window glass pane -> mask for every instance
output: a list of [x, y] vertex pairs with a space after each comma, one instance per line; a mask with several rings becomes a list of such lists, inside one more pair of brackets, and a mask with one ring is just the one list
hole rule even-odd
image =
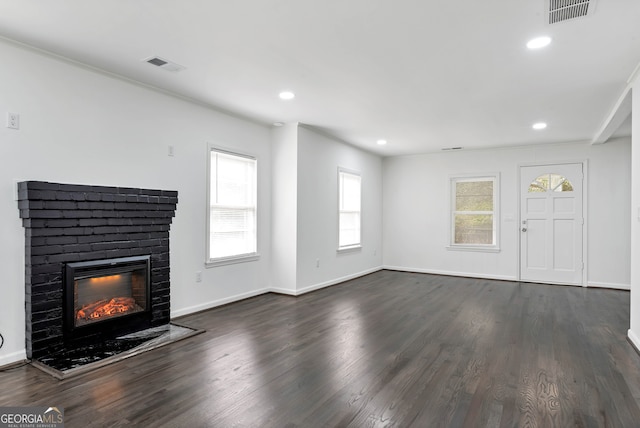
[[573, 191], [571, 183], [564, 177], [560, 175], [556, 174], [551, 174], [550, 182], [551, 182], [550, 188], [555, 192], [560, 192]]
[[256, 213], [256, 160], [242, 156], [211, 150], [210, 189], [209, 234], [209, 259], [214, 259], [254, 253], [257, 251]]
[[532, 183], [529, 187], [528, 192], [531, 193], [542, 193], [546, 192], [546, 189], [539, 184], [537, 183]]
[[557, 187], [555, 190], [557, 192], [570, 192], [574, 191], [574, 190], [571, 183], [567, 180], [565, 180], [562, 184], [562, 185]]
[[339, 247], [354, 246], [360, 244], [361, 229], [360, 225], [361, 207], [361, 177], [358, 175], [340, 171], [338, 176], [339, 180]]
[[339, 244], [340, 248], [344, 246], [356, 245], [360, 243], [360, 212], [340, 212], [340, 219]]
[[557, 174], [549, 174], [549, 189], [551, 189], [555, 190], [565, 179], [561, 176]]
[[357, 211], [360, 210], [360, 202], [361, 198], [360, 191], [360, 177], [352, 174], [343, 173], [341, 174], [342, 180], [342, 185], [341, 210]]
[[215, 190], [217, 193], [214, 203], [229, 205], [250, 205], [254, 199], [252, 182], [255, 165], [255, 160], [241, 157], [224, 154], [217, 154], [217, 160], [216, 177], [217, 181]]
[[213, 259], [238, 255], [256, 253], [252, 242], [254, 235], [247, 232], [237, 232], [219, 232], [211, 233], [211, 241], [210, 258]]
[[573, 188], [570, 182], [564, 176], [557, 174], [543, 174], [535, 179], [530, 185], [528, 191], [529, 193], [540, 192], [545, 192], [549, 190], [556, 192], [562, 192], [573, 191]]
[[529, 192], [546, 192], [549, 188], [549, 181], [550, 179], [549, 174], [545, 174], [536, 178], [531, 184], [529, 188]]
[[211, 231], [216, 232], [239, 231], [237, 230], [245, 231], [253, 229], [254, 211], [252, 208], [244, 208], [222, 207], [218, 206], [211, 209]]
[[493, 211], [493, 181], [474, 181], [472, 182], [456, 182], [456, 211]]
[[454, 243], [459, 244], [484, 244], [489, 245], [493, 244], [493, 214], [455, 214], [455, 239]]

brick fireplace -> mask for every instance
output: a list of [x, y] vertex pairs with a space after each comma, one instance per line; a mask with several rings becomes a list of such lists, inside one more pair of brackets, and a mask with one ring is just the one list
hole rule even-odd
[[[176, 191], [64, 184], [35, 181], [18, 183], [18, 196], [20, 213], [25, 229], [25, 264], [26, 349], [28, 358], [39, 359], [74, 346], [81, 341], [101, 341], [114, 335], [167, 324], [170, 320], [169, 231], [178, 200]], [[146, 268], [138, 267], [139, 272], [148, 268], [147, 287], [142, 291], [139, 279], [130, 280], [132, 291], [116, 292], [130, 296], [108, 296], [121, 312], [127, 301], [132, 313], [121, 316], [106, 317], [108, 322], [73, 324], [81, 309], [83, 317], [90, 307], [94, 315], [98, 311], [92, 301], [83, 301], [85, 306], [69, 309], [78, 303], [78, 291], [71, 288], [86, 280], [88, 270], [96, 271], [97, 281], [110, 282], [117, 276], [136, 275], [117, 270], [116, 263], [130, 264], [146, 262]], [[68, 273], [76, 270], [82, 273], [77, 280]], [[124, 286], [109, 285], [110, 289], [118, 290]], [[91, 293], [81, 299], [91, 299]]]

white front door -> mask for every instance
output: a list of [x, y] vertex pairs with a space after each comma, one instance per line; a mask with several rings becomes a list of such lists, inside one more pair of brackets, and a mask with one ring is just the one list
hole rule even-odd
[[583, 285], [583, 164], [577, 163], [539, 166], [523, 166], [520, 170], [521, 195], [520, 228], [521, 243], [520, 258], [520, 281], [562, 284]]

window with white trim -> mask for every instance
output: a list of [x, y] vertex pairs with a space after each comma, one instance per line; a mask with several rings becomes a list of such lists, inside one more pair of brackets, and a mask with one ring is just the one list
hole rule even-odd
[[493, 174], [488, 176], [460, 176], [451, 178], [451, 237], [450, 248], [485, 250], [498, 250], [498, 176]]
[[354, 248], [359, 248], [361, 243], [361, 178], [359, 174], [339, 169], [339, 245], [338, 250], [344, 250]]
[[257, 160], [253, 157], [211, 148], [209, 163], [209, 199], [208, 224], [207, 263], [213, 263], [237, 260], [257, 256]]

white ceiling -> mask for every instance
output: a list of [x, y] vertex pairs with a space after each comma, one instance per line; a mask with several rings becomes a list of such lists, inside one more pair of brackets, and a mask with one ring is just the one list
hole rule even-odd
[[[428, 152], [456, 146], [475, 148], [590, 140], [597, 138], [640, 60], [640, 0], [598, 0], [593, 15], [551, 25], [546, 24], [545, 0], [465, 0], [436, 2], [431, 0], [61, 0], [0, 0], [0, 35], [156, 87], [269, 125], [274, 122], [301, 122], [350, 143], [384, 155]], [[156, 55], [187, 67], [179, 73], [164, 71], [141, 60]], [[544, 50], [530, 51], [524, 46], [532, 36], [550, 35], [554, 42]], [[295, 91], [296, 99], [284, 102], [277, 97], [281, 90]], [[532, 131], [531, 125], [538, 120], [549, 123], [545, 131]], [[390, 142], [386, 147], [377, 146], [374, 141], [383, 138]]]

